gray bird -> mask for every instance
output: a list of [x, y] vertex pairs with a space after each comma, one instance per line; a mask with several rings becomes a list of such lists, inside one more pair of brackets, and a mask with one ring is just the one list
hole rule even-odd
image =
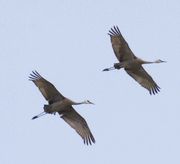
[[44, 112], [40, 113], [40, 114], [33, 117], [32, 119], [35, 119], [48, 113], [50, 114], [54, 114], [57, 112], [58, 112], [61, 118], [66, 122], [74, 129], [75, 129], [77, 133], [81, 136], [84, 142], [84, 144], [92, 144], [92, 142], [95, 143], [95, 139], [92, 134], [89, 128], [87, 123], [83, 117], [76, 112], [72, 106], [72, 105], [89, 104], [94, 104], [88, 100], [87, 100], [80, 102], [75, 102], [65, 97], [56, 89], [54, 85], [41, 76], [37, 71], [33, 71], [31, 75], [30, 73], [29, 80], [32, 81], [37, 86], [42, 94], [48, 102], [49, 105], [44, 105]]
[[116, 26], [114, 26], [109, 32], [110, 37], [112, 45], [113, 50], [116, 56], [119, 61], [119, 63], [115, 63], [113, 67], [107, 68], [102, 71], [109, 71], [111, 70], [124, 68], [124, 69], [131, 77], [137, 81], [140, 85], [148, 90], [150, 94], [155, 94], [159, 92], [160, 90], [160, 88], [152, 78], [145, 70], [142, 66], [142, 64], [146, 64], [159, 63], [166, 62], [159, 59], [151, 62], [149, 61], [145, 61], [135, 56], [134, 54], [129, 47], [128, 44], [123, 37], [118, 27]]

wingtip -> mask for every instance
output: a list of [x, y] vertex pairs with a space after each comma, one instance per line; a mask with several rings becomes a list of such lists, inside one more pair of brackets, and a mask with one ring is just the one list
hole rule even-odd
[[32, 73], [31, 72], [29, 76], [28, 76], [30, 81], [32, 81], [42, 78], [42, 76], [35, 70], [33, 70]]
[[93, 142], [95, 145], [95, 141], [96, 142], [92, 134], [89, 134], [91, 135], [86, 138], [83, 138], [83, 140], [84, 144], [88, 146], [88, 145], [92, 145]]
[[150, 89], [149, 92], [150, 95], [155, 95], [159, 93], [161, 88], [157, 85], [155, 87]]
[[114, 25], [114, 26], [110, 28], [108, 35], [112, 36], [119, 35], [117, 36], [121, 35], [121, 33], [118, 26], [116, 25]]

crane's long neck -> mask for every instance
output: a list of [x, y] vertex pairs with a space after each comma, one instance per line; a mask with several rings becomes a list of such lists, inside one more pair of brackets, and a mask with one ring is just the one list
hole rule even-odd
[[154, 61], [143, 61], [142, 65], [143, 64], [152, 64], [156, 62]]
[[142, 61], [142, 64], [148, 64], [159, 63], [166, 62], [161, 60], [160, 60], [157, 60], [153, 61]]
[[159, 63], [165, 63], [167, 62], [159, 59], [151, 62], [147, 61], [142, 61], [142, 64], [146, 64]]
[[66, 98], [67, 104], [72, 105], [78, 105], [85, 104], [85, 101], [80, 102], [76, 102], [68, 98]]

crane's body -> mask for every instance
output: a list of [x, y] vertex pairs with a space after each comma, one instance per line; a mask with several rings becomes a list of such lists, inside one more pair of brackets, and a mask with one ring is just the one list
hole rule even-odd
[[48, 105], [44, 105], [44, 111], [47, 113], [53, 113], [57, 112], [62, 113], [60, 112], [66, 111], [67, 108], [73, 105], [89, 104], [93, 104], [93, 103], [87, 100], [86, 100], [82, 102], [75, 102], [67, 98], [64, 98], [64, 99], [53, 103]]

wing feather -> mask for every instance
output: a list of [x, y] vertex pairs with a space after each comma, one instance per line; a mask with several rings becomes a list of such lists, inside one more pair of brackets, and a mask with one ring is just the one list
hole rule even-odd
[[155, 94], [159, 92], [160, 92], [160, 88], [152, 78], [145, 70], [141, 65], [139, 68], [140, 69], [125, 69], [128, 74], [133, 78], [142, 86], [148, 90], [150, 94]]
[[69, 124], [72, 128], [76, 130], [76, 131], [82, 138], [84, 142], [84, 144], [90, 144], [91, 146], [92, 142], [95, 143], [95, 140], [89, 128], [87, 123], [84, 118], [75, 111], [72, 106], [64, 112], [62, 113], [58, 113], [60, 114], [62, 119], [64, 119], [65, 122]]
[[112, 28], [111, 29], [108, 34], [110, 35], [112, 46], [114, 52], [118, 60], [121, 62], [129, 60], [135, 59], [136, 57], [131, 50], [128, 45], [128, 44], [123, 37], [118, 27], [119, 26], [115, 26]]
[[40, 91], [47, 101], [51, 104], [57, 101], [61, 101], [60, 100], [64, 99], [64, 96], [56, 89], [54, 85], [45, 79], [36, 71], [32, 71], [32, 72], [29, 77], [29, 81], [30, 80], [38, 87]]

